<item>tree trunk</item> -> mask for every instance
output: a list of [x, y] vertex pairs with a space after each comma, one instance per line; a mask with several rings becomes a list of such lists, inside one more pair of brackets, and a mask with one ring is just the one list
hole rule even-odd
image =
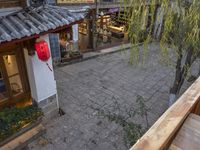
[[175, 102], [176, 98], [179, 93], [184, 82], [188, 72], [188, 70], [191, 66], [193, 61], [192, 59], [193, 51], [191, 48], [187, 53], [187, 54], [183, 67], [181, 64], [183, 56], [182, 52], [181, 47], [180, 47], [178, 52], [179, 56], [177, 60], [176, 67], [175, 79], [173, 85], [170, 90], [169, 105], [170, 106]]
[[181, 77], [181, 64], [183, 55], [182, 54], [182, 47], [180, 46], [178, 50], [178, 57], [176, 63], [176, 70], [175, 77], [173, 85], [170, 89], [169, 103], [169, 107], [170, 106], [175, 102], [176, 98], [177, 91]]
[[199, 66], [199, 71], [197, 77], [200, 76], [200, 63]]

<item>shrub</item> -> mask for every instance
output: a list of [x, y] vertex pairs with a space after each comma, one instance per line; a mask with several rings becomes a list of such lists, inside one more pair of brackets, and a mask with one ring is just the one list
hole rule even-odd
[[0, 110], [0, 142], [4, 140], [10, 136], [17, 132], [24, 126], [27, 124], [31, 123], [37, 120], [43, 114], [40, 108], [33, 106], [26, 106], [28, 107], [19, 108], [15, 107], [11, 108], [6, 108], [2, 110]]

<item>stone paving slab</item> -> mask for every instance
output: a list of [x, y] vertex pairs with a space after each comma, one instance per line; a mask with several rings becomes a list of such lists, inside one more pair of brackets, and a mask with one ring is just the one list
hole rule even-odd
[[[145, 64], [133, 65], [129, 65], [128, 60], [130, 55], [129, 51], [123, 52], [113, 53], [109, 55], [102, 56], [82, 62], [58, 68], [55, 70], [55, 74], [57, 82], [60, 105], [66, 114], [46, 124], [47, 132], [43, 138], [48, 140], [48, 144], [44, 145], [41, 145], [36, 141], [30, 145], [30, 149], [37, 150], [98, 150], [124, 150], [128, 149], [124, 144], [122, 127], [114, 123], [109, 121], [105, 118], [98, 116], [96, 111], [89, 106], [98, 106], [104, 109], [110, 109], [114, 102], [118, 102], [123, 109], [123, 106], [137, 108], [136, 101], [137, 94], [142, 96], [146, 99], [146, 104], [151, 110], [148, 115], [151, 126], [167, 108], [168, 104], [169, 89], [173, 80], [174, 72], [173, 66], [163, 65], [161, 56], [159, 55], [160, 49], [157, 43], [152, 43], [149, 47], [150, 51]], [[144, 124], [144, 118], [137, 118], [132, 121], [143, 124]]]
[[[126, 50], [130, 49], [131, 44], [130, 43], [126, 43], [126, 44], [119, 45], [114, 47], [104, 49], [96, 51], [86, 52], [88, 53], [83, 53], [83, 57], [79, 59], [73, 60], [69, 62], [64, 62], [60, 64], [59, 65], [59, 66], [63, 66], [70, 65], [76, 63], [85, 61], [91, 59], [101, 56], [117, 52]], [[143, 43], [139, 44], [140, 45]]]

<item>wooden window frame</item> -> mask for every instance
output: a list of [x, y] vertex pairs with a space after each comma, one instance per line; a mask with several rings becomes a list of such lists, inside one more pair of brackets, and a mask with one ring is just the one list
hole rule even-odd
[[[0, 102], [0, 107], [5, 106], [10, 106], [14, 105], [19, 101], [23, 99], [27, 99], [30, 98], [30, 88], [28, 80], [27, 72], [25, 62], [24, 54], [22, 46], [17, 44], [15, 44], [11, 46], [10, 45], [6, 47], [0, 47], [0, 63], [2, 71], [2, 73], [6, 88], [8, 94], [8, 98], [4, 101]], [[16, 96], [13, 95], [10, 84], [9, 79], [6, 68], [4, 63], [3, 56], [6, 55], [14, 55], [16, 58], [18, 69], [18, 73], [20, 77], [21, 82], [23, 91], [24, 92]]]

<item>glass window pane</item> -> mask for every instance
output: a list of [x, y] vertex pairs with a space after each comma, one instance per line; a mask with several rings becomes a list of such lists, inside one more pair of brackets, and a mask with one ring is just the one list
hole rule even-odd
[[16, 57], [15, 55], [7, 55], [3, 56], [3, 57], [6, 68], [9, 80], [10, 85], [12, 92], [13, 95], [16, 96], [22, 93], [23, 93], [23, 91], [21, 79], [19, 73]]
[[8, 93], [7, 92], [5, 83], [1, 69], [0, 67], [0, 102], [1, 102], [7, 99], [8, 97]]

